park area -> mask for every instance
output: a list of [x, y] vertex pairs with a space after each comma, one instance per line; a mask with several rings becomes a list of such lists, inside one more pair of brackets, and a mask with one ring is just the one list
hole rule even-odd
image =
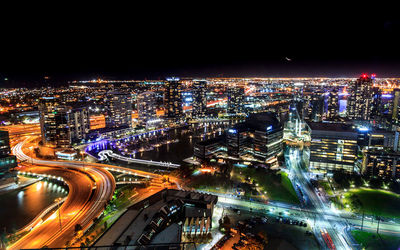
[[234, 167], [231, 175], [233, 180], [245, 183], [250, 183], [255, 185], [257, 190], [264, 194], [271, 200], [276, 201], [284, 202], [294, 204], [298, 204], [299, 202], [295, 191], [290, 180], [285, 172], [275, 171], [269, 170], [262, 168], [257, 168], [247, 167], [243, 168], [239, 167]]
[[345, 193], [341, 200], [343, 205], [348, 209], [350, 209], [354, 212], [364, 213], [376, 216], [391, 218], [400, 218], [400, 195], [389, 191], [372, 189], [364, 188], [360, 188], [356, 189], [351, 189]]
[[355, 240], [361, 245], [363, 249], [380, 250], [380, 249], [395, 250], [399, 249], [400, 245], [400, 237], [379, 234], [357, 230], [353, 230], [351, 233]]
[[230, 194], [238, 194], [237, 190], [243, 190], [244, 194], [241, 194], [247, 198], [265, 199], [293, 204], [299, 204], [298, 198], [290, 180], [285, 172], [273, 171], [262, 168], [244, 167], [233, 167], [230, 177], [221, 176], [214, 174], [203, 174], [192, 176], [187, 186], [194, 189], [219, 193]]

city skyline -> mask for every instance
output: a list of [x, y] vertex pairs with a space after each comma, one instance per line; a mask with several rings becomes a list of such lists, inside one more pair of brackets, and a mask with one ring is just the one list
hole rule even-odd
[[87, 10], [84, 6], [65, 5], [49, 11], [36, 3], [24, 4], [16, 10], [5, 8], [0, 18], [2, 36], [0, 42], [0, 249], [169, 249], [239, 250], [256, 249], [321, 249], [325, 250], [400, 249], [400, 45], [400, 19], [389, 13], [387, 3], [384, 11], [375, 5], [365, 4], [353, 9], [335, 2], [325, 6], [303, 2], [293, 3], [283, 2], [283, 6], [238, 3], [206, 5], [202, 2], [185, 3], [151, 2], [148, 7], [92, 4]]

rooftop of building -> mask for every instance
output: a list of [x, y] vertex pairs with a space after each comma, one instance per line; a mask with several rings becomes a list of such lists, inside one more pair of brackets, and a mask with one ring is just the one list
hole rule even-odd
[[256, 130], [261, 131], [274, 130], [277, 128], [281, 128], [282, 126], [275, 113], [271, 112], [264, 112], [260, 113], [255, 113], [251, 114], [247, 117], [245, 122], [235, 124], [232, 128], [233, 129], [237, 130], [237, 132], [241, 132], [249, 130]]
[[314, 131], [323, 131], [342, 132], [357, 132], [356, 128], [352, 125], [351, 124], [339, 123], [334, 123], [316, 122], [309, 122], [308, 124], [311, 130]]
[[207, 146], [212, 144], [219, 143], [222, 141], [223, 141], [223, 136], [220, 136], [206, 140], [204, 140], [196, 142], [197, 145], [203, 146]]
[[180, 233], [181, 229], [179, 224], [173, 223], [166, 228], [155, 236], [151, 242], [153, 244], [163, 244], [176, 243], [180, 242]]
[[101, 134], [111, 132], [127, 129], [130, 127], [127, 125], [122, 125], [118, 127], [108, 127], [97, 129], [91, 130], [90, 133], [93, 134], [97, 134], [97, 133]]
[[232, 126], [231, 129], [233, 129], [240, 133], [241, 132], [247, 131], [249, 130], [249, 126], [244, 122], [240, 122], [242, 123], [238, 123]]
[[260, 113], [256, 113], [250, 114], [250, 115], [246, 120], [246, 122], [249, 126], [254, 128], [254, 129], [263, 131], [267, 130], [271, 125], [273, 129], [274, 128], [277, 128], [282, 126], [275, 113], [271, 112], [264, 112]]
[[398, 151], [394, 151], [392, 147], [369, 147], [366, 152], [370, 154], [379, 155], [384, 156], [382, 155], [393, 156], [400, 157], [400, 152]]
[[156, 93], [152, 91], [144, 91], [146, 92], [142, 92], [137, 95], [139, 96], [154, 95], [156, 94]]
[[3, 137], [8, 137], [9, 136], [9, 132], [5, 130], [0, 130], [0, 136]]
[[[185, 206], [185, 204], [192, 204], [189, 209], [185, 210], [185, 216], [212, 216], [212, 211], [207, 206], [207, 204], [214, 204], [218, 201], [218, 196], [188, 191], [169, 189], [164, 189], [136, 203], [127, 209], [124, 214], [120, 216], [114, 224], [99, 238], [95, 244], [95, 246], [111, 245], [117, 244], [122, 245], [127, 244], [126, 239], [130, 239], [129, 245], [135, 244], [142, 234], [146, 232], [150, 224], [161, 212], [163, 210], [169, 213], [178, 206]], [[161, 243], [170, 243], [163, 241], [167, 238], [163, 234], [171, 230], [176, 233], [174, 228], [169, 228], [167, 227], [155, 235], [154, 242]], [[156, 236], [162, 234], [158, 237]]]
[[391, 131], [386, 129], [380, 128], [373, 127], [375, 128], [372, 128], [371, 132], [374, 134], [394, 134], [395, 132], [396, 131]]

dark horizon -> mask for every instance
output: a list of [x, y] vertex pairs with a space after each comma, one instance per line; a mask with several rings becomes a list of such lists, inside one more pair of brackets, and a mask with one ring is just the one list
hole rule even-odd
[[[355, 78], [363, 73], [370, 74], [374, 73], [379, 78], [392, 78], [400, 77], [400, 63], [372, 64], [362, 63], [324, 63], [306, 62], [296, 63], [294, 58], [290, 63], [283, 58], [280, 62], [264, 65], [257, 62], [235, 63], [231, 63], [227, 65], [199, 66], [182, 67], [168, 70], [163, 68], [131, 70], [131, 72], [111, 71], [89, 71], [81, 73], [57, 72], [32, 73], [24, 74], [13, 73], [0, 75], [0, 86], [8, 88], [13, 87], [37, 87], [49, 85], [50, 86], [59, 86], [73, 80], [90, 80], [100, 78], [104, 80], [163, 80], [167, 77], [171, 76], [201, 78], [228, 77], [251, 78], [270, 78], [289, 77], [287, 78], [302, 77]], [[45, 76], [51, 78], [45, 80]]]
[[[79, 18], [72, 19], [59, 13], [44, 13], [42, 18], [30, 18], [30, 13], [20, 13], [15, 17], [21, 18], [21, 23], [16, 22], [5, 27], [0, 64], [0, 87], [33, 87], [43, 85], [44, 76], [51, 76], [50, 82], [65, 82], [71, 80], [86, 80], [95, 78], [114, 79], [160, 79], [173, 75], [184, 77], [356, 77], [362, 73], [376, 73], [378, 77], [400, 77], [400, 47], [397, 42], [400, 35], [400, 20], [388, 16], [382, 18], [371, 12], [365, 12], [366, 18], [361, 15], [362, 9], [345, 13], [333, 11], [300, 11], [280, 13], [277, 17], [251, 7], [251, 11], [243, 9], [243, 16], [237, 12], [221, 11], [212, 8], [206, 12], [200, 9], [192, 12], [176, 12], [170, 13], [166, 11], [127, 15], [110, 16], [102, 19], [93, 19], [84, 11]], [[8, 83], [4, 83], [4, 78], [9, 78]]]

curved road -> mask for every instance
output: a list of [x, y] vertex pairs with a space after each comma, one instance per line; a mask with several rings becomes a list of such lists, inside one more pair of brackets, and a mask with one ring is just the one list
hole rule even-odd
[[44, 246], [53, 247], [63, 247], [67, 241], [73, 239], [74, 229], [76, 224], [80, 224], [84, 229], [90, 226], [94, 218], [98, 217], [102, 212], [107, 202], [112, 196], [115, 186], [115, 181], [112, 175], [107, 171], [103, 169], [94, 167], [87, 167], [82, 172], [82, 163], [55, 161], [38, 160], [27, 156], [22, 150], [23, 144], [32, 138], [28, 138], [23, 141], [18, 143], [13, 149], [13, 153], [17, 156], [19, 160], [25, 160], [30, 163], [23, 163], [30, 168], [24, 170], [40, 174], [48, 174], [62, 177], [67, 182], [70, 191], [67, 199], [61, 207], [62, 231], [60, 231], [60, 226], [58, 218], [58, 214], [54, 214], [44, 222], [33, 229], [26, 235], [13, 245], [9, 247], [10, 249], [33, 248], [40, 248]]

